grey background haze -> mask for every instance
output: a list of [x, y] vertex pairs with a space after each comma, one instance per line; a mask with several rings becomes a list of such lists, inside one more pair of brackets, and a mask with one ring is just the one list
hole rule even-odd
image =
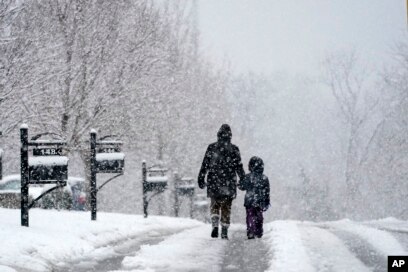
[[273, 0], [199, 0], [199, 28], [201, 32], [202, 49], [216, 62], [222, 62], [227, 57], [235, 69], [240, 72], [249, 71], [267, 73], [279, 71], [306, 74], [314, 74], [318, 69], [319, 62], [328, 52], [339, 49], [343, 50], [352, 48], [362, 53], [368, 58], [375, 61], [379, 65], [388, 58], [392, 46], [407, 32], [406, 5], [406, 0]]
[[[340, 116], [338, 106], [329, 88], [323, 83], [322, 76], [324, 72], [323, 61], [327, 56], [341, 52], [355, 52], [368, 69], [379, 71], [394, 60], [393, 54], [397, 43], [407, 37], [406, 0], [287, 0], [283, 1], [271, 0], [198, 0], [198, 20], [202, 53], [216, 64], [229, 66], [238, 79], [250, 71], [269, 80], [270, 84], [248, 96], [238, 92], [233, 105], [254, 98], [256, 107], [251, 117], [253, 138], [252, 142], [244, 146], [239, 130], [243, 119], [248, 118], [244, 113], [238, 111], [238, 117], [231, 121], [236, 143], [240, 146], [245, 167], [251, 155], [261, 156], [265, 161], [266, 173], [271, 179], [273, 194], [273, 210], [267, 214], [268, 220], [279, 218], [297, 218], [293, 209], [288, 202], [289, 197], [296, 200], [296, 196], [287, 196], [289, 192], [303, 189], [301, 173], [302, 167], [308, 177], [315, 181], [322, 190], [326, 187], [329, 195], [338, 194], [342, 189], [345, 168], [344, 163], [344, 151], [347, 141], [347, 126]], [[374, 79], [367, 84], [372, 87], [367, 96], [377, 97], [378, 93]], [[243, 209], [233, 209], [238, 222], [244, 215]], [[234, 205], [241, 206], [242, 193]], [[375, 115], [371, 122], [375, 123]], [[368, 124], [367, 131], [371, 130]]]

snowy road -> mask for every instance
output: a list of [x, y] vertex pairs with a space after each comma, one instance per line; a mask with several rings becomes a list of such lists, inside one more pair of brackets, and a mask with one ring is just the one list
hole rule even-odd
[[[266, 225], [265, 239], [247, 240], [245, 233], [245, 225], [232, 225], [230, 231], [230, 241], [225, 241], [208, 238], [210, 226], [201, 227], [178, 234], [137, 253], [134, 257], [125, 258], [124, 265], [121, 269], [143, 271], [286, 271], [387, 271], [387, 255], [406, 255], [408, 248], [408, 233], [402, 228], [385, 231], [388, 227], [397, 221], [383, 222], [382, 228], [357, 223], [347, 220], [324, 223], [308, 223], [284, 221], [270, 223]], [[187, 245], [181, 252], [175, 244], [181, 238], [183, 247]], [[407, 222], [398, 221], [405, 228]]]
[[221, 271], [244, 271], [259, 272], [266, 271], [269, 266], [268, 262], [269, 258], [267, 258], [269, 248], [265, 242], [261, 239], [257, 239], [249, 240], [246, 237], [246, 233], [245, 226], [241, 225], [232, 225], [230, 231], [230, 239], [227, 244], [227, 247], [225, 248], [224, 259]]
[[140, 216], [113, 214], [100, 214], [97, 222], [90, 222], [88, 214], [37, 210], [33, 210], [30, 228], [21, 228], [18, 223], [18, 211], [14, 210], [0, 209], [0, 235], [3, 241], [0, 247], [0, 271], [171, 271], [272, 271], [276, 272], [305, 271], [386, 271], [387, 255], [408, 255], [408, 222], [395, 219], [388, 219], [358, 223], [348, 220], [321, 223], [290, 221], [275, 221], [265, 225], [265, 236], [261, 239], [247, 240], [245, 226], [241, 224], [231, 225], [228, 241], [210, 238], [211, 225], [183, 218], [153, 217], [146, 220]]

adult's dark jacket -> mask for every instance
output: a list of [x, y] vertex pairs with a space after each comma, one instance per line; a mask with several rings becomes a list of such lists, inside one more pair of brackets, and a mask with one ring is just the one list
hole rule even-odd
[[[244, 178], [245, 174], [241, 160], [240, 152], [238, 147], [231, 143], [232, 133], [229, 125], [223, 124], [217, 134], [218, 141], [209, 145], [205, 154], [199, 174], [198, 179], [199, 188], [203, 188], [207, 185], [207, 196], [211, 198], [221, 199], [226, 198], [235, 198], [237, 191], [237, 174], [240, 179]], [[205, 182], [205, 177], [207, 174], [207, 184]]]
[[270, 203], [270, 186], [269, 181], [267, 176], [263, 175], [264, 169], [264, 165], [262, 160], [258, 157], [251, 157], [249, 164], [249, 169], [250, 173], [245, 176], [238, 185], [239, 189], [246, 191], [244, 206], [248, 208], [258, 207], [265, 210], [269, 207]]

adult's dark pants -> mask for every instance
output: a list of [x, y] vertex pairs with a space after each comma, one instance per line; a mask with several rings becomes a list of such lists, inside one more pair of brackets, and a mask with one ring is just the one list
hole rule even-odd
[[232, 202], [232, 198], [228, 197], [224, 198], [211, 198], [211, 208], [210, 206], [211, 214], [212, 227], [218, 227], [219, 225], [220, 220], [221, 222], [221, 226], [224, 227], [229, 227], [230, 223], [231, 211]]
[[262, 237], [263, 233], [263, 212], [261, 208], [257, 207], [247, 207], [246, 210], [246, 214], [247, 214], [246, 218], [247, 228], [247, 235], [250, 236]]

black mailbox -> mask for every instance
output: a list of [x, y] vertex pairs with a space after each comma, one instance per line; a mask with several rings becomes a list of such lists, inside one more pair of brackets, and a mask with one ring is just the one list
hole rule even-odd
[[195, 191], [194, 179], [192, 178], [186, 177], [180, 178], [176, 171], [174, 174], [175, 195], [175, 203], [174, 208], [175, 212], [175, 216], [178, 217], [183, 198], [187, 197], [190, 201], [189, 200], [190, 217], [193, 218], [193, 199]]
[[167, 188], [168, 182], [167, 169], [155, 167], [153, 167], [149, 169], [148, 168], [146, 177], [145, 184], [147, 191], [163, 191]]
[[29, 182], [33, 184], [63, 183], [66, 183], [68, 176], [68, 158], [65, 156], [34, 156], [29, 158]]
[[112, 153], [100, 153], [96, 154], [95, 158], [96, 160], [96, 171], [99, 173], [123, 173], [124, 169], [124, 161], [125, 157], [124, 153], [116, 152]]
[[177, 194], [187, 196], [193, 196], [195, 190], [194, 179], [192, 178], [185, 177], [181, 179], [176, 181], [176, 185], [175, 186], [177, 193]]
[[193, 203], [194, 217], [199, 220], [203, 220], [205, 222], [209, 223], [211, 222], [208, 211], [210, 204], [208, 200], [207, 196], [205, 193], [201, 193], [196, 195]]
[[168, 183], [168, 178], [167, 174], [168, 170], [164, 168], [159, 165], [155, 165], [151, 167], [147, 168], [146, 164], [143, 160], [142, 166], [143, 190], [143, 206], [144, 216], [147, 217], [148, 215], [148, 206], [151, 199], [155, 196], [162, 193], [167, 189]]
[[203, 209], [207, 209], [209, 206], [209, 202], [207, 197], [206, 194], [197, 194], [195, 199], [194, 202], [194, 208], [198, 210]]
[[125, 155], [121, 151], [121, 146], [124, 144], [120, 141], [110, 141], [103, 140], [96, 142], [96, 148], [95, 163], [97, 173], [124, 173], [124, 163]]

